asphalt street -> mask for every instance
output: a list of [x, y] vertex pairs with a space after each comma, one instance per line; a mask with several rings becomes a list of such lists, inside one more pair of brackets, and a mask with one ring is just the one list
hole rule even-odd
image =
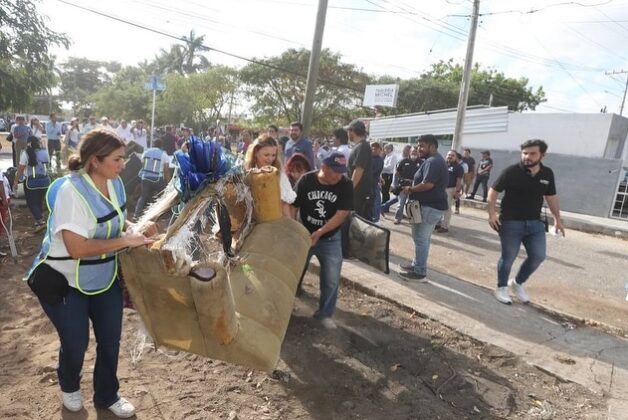
[[[532, 301], [547, 308], [571, 315], [577, 318], [599, 322], [628, 332], [628, 306], [626, 286], [628, 282], [628, 242], [622, 239], [568, 230], [565, 237], [547, 236], [547, 259], [526, 284]], [[500, 252], [500, 243], [497, 234], [488, 227], [486, 211], [463, 207], [460, 215], [454, 215], [449, 233], [443, 234], [433, 233], [428, 268], [491, 289], [496, 288], [496, 267]], [[391, 230], [391, 270], [397, 271], [399, 263], [412, 258], [414, 251], [409, 224], [393, 225], [394, 218], [389, 214], [381, 223]], [[512, 278], [525, 256], [523, 247], [513, 269]]]

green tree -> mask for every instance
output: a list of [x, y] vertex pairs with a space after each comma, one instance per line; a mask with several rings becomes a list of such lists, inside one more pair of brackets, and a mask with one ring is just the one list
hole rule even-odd
[[214, 124], [218, 120], [225, 120], [228, 105], [232, 97], [237, 94], [239, 83], [236, 70], [226, 66], [211, 66], [206, 72], [183, 76], [175, 74], [167, 75], [164, 80], [167, 89], [160, 94], [157, 106], [157, 121], [161, 124], [172, 123], [177, 124], [181, 123], [199, 129]]
[[124, 67], [113, 76], [111, 83], [106, 84], [93, 94], [89, 96], [89, 100], [93, 105], [93, 110], [100, 115], [105, 115], [111, 118], [123, 118], [128, 120], [135, 119], [149, 119], [151, 107], [152, 93], [144, 89], [144, 84], [148, 81], [150, 76], [140, 67], [132, 66]]
[[189, 35], [182, 38], [186, 45], [172, 44], [168, 50], [162, 48], [153, 61], [143, 65], [149, 68], [151, 72], [163, 75], [174, 73], [181, 75], [193, 74], [205, 71], [210, 67], [210, 63], [202, 53], [209, 50], [203, 44], [204, 40], [204, 36], [196, 36], [194, 30], [191, 30]]
[[61, 91], [63, 99], [72, 103], [74, 112], [79, 112], [83, 111], [90, 112], [93, 105], [90, 98], [101, 88], [111, 83], [114, 74], [120, 70], [121, 66], [118, 62], [108, 62], [91, 60], [84, 58], [70, 57], [67, 62], [61, 65], [62, 72], [60, 76], [61, 82]]
[[[306, 78], [310, 52], [304, 49], [289, 49], [280, 55], [263, 60], [273, 68], [250, 63], [240, 71], [246, 96], [251, 102], [251, 109], [256, 116], [255, 121], [259, 125], [270, 123], [285, 125], [292, 121], [301, 119], [301, 107], [305, 96]], [[313, 133], [329, 133], [332, 129], [345, 124], [356, 116], [364, 114], [364, 110], [360, 108], [365, 85], [369, 77], [354, 65], [341, 62], [341, 54], [325, 49], [321, 52], [321, 58], [317, 88], [315, 93], [313, 119]]]
[[[388, 76], [374, 78], [374, 83], [399, 83], [399, 94], [397, 107], [393, 109], [383, 109], [384, 114], [391, 114], [421, 112], [440, 109], [455, 108], [457, 105], [461, 80], [464, 68], [459, 64], [454, 64], [451, 58], [448, 62], [441, 61], [432, 65], [430, 69], [418, 78], [403, 80], [396, 80]], [[503, 73], [491, 68], [485, 69], [481, 68], [479, 64], [475, 64], [472, 70], [468, 106], [479, 105], [506, 106], [513, 111], [534, 110], [538, 105], [546, 100], [544, 90], [540, 86], [536, 90], [528, 86], [528, 78], [515, 79], [506, 77]]]
[[0, 56], [0, 109], [22, 110], [30, 104], [34, 95], [48, 90], [54, 84], [54, 76], [51, 70], [51, 58], [48, 49], [53, 45], [69, 46], [69, 39], [63, 34], [58, 33], [49, 29], [44, 18], [37, 13], [36, 0], [0, 0]]

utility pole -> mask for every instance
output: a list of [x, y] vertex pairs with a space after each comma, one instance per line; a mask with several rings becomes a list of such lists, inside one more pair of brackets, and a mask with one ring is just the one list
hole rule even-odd
[[312, 120], [314, 96], [316, 88], [318, 76], [320, 60], [320, 55], [325, 23], [328, 0], [319, 0], [318, 10], [314, 36], [311, 52], [307, 77], [306, 92], [303, 104], [302, 112], [303, 136], [305, 137], [309, 136]]
[[[626, 98], [626, 96], [628, 89], [628, 76], [627, 76], [625, 88], [624, 90], [623, 97], [620, 109], [620, 116], [623, 116], [623, 111]], [[628, 74], [628, 70], [623, 70], [617, 71], [605, 72], [606, 75], [624, 74]]]
[[474, 0], [473, 5], [473, 11], [471, 17], [471, 21], [465, 61], [457, 109], [456, 123], [452, 145], [452, 149], [456, 150], [461, 146], [464, 127], [464, 122], [469, 93], [471, 71], [473, 67], [473, 57], [477, 27], [479, 12], [480, 0]]

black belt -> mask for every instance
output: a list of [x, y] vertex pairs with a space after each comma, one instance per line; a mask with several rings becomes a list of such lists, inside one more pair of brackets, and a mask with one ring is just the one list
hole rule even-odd
[[[80, 259], [79, 261], [79, 265], [95, 265], [107, 263], [115, 259], [115, 255], [112, 256], [100, 259], [92, 260], [86, 260]], [[49, 256], [45, 258], [47, 259], [45, 260], [74, 260], [74, 258], [70, 257], [71, 256], [61, 257], [53, 257]]]

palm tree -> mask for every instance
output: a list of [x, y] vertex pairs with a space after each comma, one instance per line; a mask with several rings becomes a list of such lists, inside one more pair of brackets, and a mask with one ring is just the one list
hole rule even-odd
[[191, 30], [189, 36], [183, 36], [183, 40], [186, 45], [182, 47], [183, 59], [183, 64], [182, 69], [185, 74], [195, 73], [207, 69], [210, 65], [209, 60], [201, 53], [205, 51], [209, 51], [209, 48], [203, 46], [204, 36], [196, 37], [194, 30]]

